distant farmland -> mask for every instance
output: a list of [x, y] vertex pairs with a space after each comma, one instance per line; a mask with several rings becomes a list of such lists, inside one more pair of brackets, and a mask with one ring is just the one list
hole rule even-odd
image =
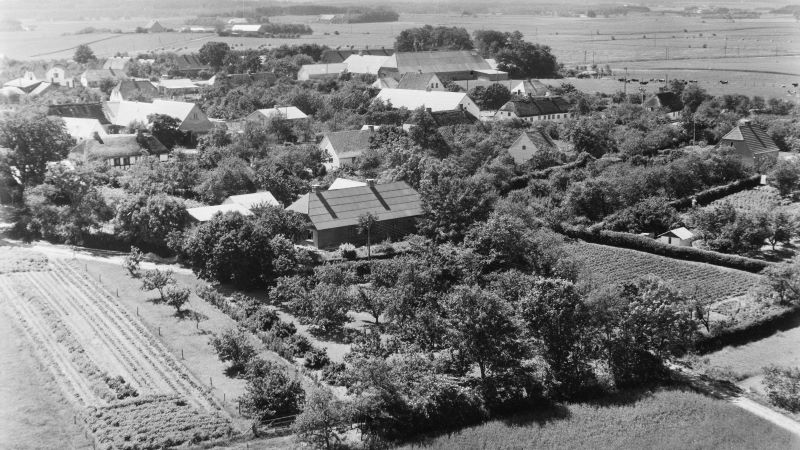
[[[113, 21], [28, 23], [37, 26], [33, 32], [0, 33], [0, 54], [17, 59], [70, 58], [78, 44], [89, 43], [98, 55], [104, 57], [120, 52], [172, 51], [177, 52], [194, 52], [209, 40], [227, 42], [236, 48], [268, 48], [285, 44], [314, 43], [337, 47], [369, 48], [392, 47], [397, 34], [404, 29], [427, 24], [465, 27], [470, 31], [487, 28], [509, 31], [520, 30], [528, 40], [551, 46], [560, 61], [569, 67], [585, 63], [611, 66], [617, 77], [627, 66], [631, 77], [643, 79], [673, 78], [696, 79], [713, 94], [739, 93], [769, 97], [786, 97], [793, 89], [791, 83], [800, 81], [800, 28], [791, 17], [769, 17], [731, 21], [650, 13], [608, 18], [567, 18], [513, 15], [403, 14], [400, 22], [361, 24], [319, 24], [313, 16], [284, 16], [270, 18], [275, 23], [307, 23], [313, 28], [314, 34], [295, 39], [218, 37], [213, 34], [162, 33], [158, 34], [102, 34], [64, 35], [89, 26], [130, 31], [145, 24], [147, 19]], [[575, 80], [576, 87], [590, 91], [614, 92], [623, 86], [617, 82], [610, 80]], [[167, 26], [178, 28], [185, 18], [169, 18], [161, 21]], [[645, 88], [649, 92], [657, 89], [649, 83]], [[638, 89], [639, 85], [630, 85], [628, 91]], [[719, 80], [729, 81], [724, 86]]]

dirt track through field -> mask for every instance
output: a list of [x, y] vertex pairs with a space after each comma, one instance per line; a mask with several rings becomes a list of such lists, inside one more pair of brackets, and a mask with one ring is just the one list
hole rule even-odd
[[207, 389], [153, 336], [135, 316], [130, 314], [121, 306], [113, 295], [81, 271], [60, 260], [50, 260], [52, 270], [40, 272], [22, 272], [0, 275], [0, 296], [18, 319], [29, 338], [66, 393], [81, 405], [105, 405], [105, 400], [98, 394], [97, 381], [87, 378], [87, 369], [76, 362], [75, 353], [87, 358], [98, 368], [112, 377], [120, 375], [142, 395], [157, 394], [178, 394], [195, 406], [208, 411], [217, 410], [219, 405], [206, 393]]

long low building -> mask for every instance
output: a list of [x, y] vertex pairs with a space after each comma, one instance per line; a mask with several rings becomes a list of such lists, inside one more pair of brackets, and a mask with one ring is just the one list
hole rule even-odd
[[374, 180], [367, 180], [367, 186], [346, 188], [324, 191], [313, 185], [311, 192], [302, 196], [286, 209], [300, 214], [309, 221], [308, 235], [305, 243], [323, 249], [334, 249], [343, 243], [362, 245], [366, 243], [366, 235], [358, 232], [359, 218], [368, 213], [375, 215], [377, 220], [370, 233], [371, 244], [378, 243], [387, 239], [398, 240], [416, 231], [416, 221], [423, 213], [419, 194], [405, 182], [396, 182], [384, 184], [376, 184]]
[[480, 116], [480, 109], [466, 93], [460, 92], [438, 91], [427, 91], [403, 89], [382, 89], [376, 97], [375, 101], [381, 101], [386, 104], [390, 104], [395, 108], [405, 108], [412, 110], [422, 107], [432, 112], [451, 111], [466, 111], [476, 118]]
[[475, 50], [464, 50], [460, 51], [434, 51], [412, 52], [398, 52], [387, 58], [380, 70], [379, 76], [390, 76], [398, 78], [406, 73], [434, 73], [442, 80], [460, 80], [475, 79], [482, 75], [497, 79], [498, 71], [494, 70], [484, 58]]

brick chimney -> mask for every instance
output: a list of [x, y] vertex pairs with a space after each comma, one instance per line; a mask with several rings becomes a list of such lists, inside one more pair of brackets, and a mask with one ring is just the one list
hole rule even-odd
[[312, 184], [311, 187], [311, 193], [318, 193], [319, 191], [320, 185], [318, 184]]
[[376, 184], [376, 180], [373, 178], [370, 178], [366, 179], [367, 186], [371, 188], [374, 188]]

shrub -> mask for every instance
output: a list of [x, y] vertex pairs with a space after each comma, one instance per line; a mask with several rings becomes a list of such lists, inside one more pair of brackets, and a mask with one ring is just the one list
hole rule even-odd
[[181, 313], [181, 307], [188, 302], [189, 298], [191, 292], [189, 288], [184, 287], [180, 287], [174, 284], [172, 284], [166, 287], [164, 298], [167, 304], [175, 308], [177, 313]]
[[348, 243], [344, 243], [340, 245], [339, 250], [342, 258], [349, 260], [355, 260], [357, 255], [355, 246]]
[[215, 335], [210, 339], [209, 343], [214, 349], [221, 361], [225, 362], [230, 361], [231, 363], [230, 370], [233, 374], [241, 372], [256, 354], [256, 350], [250, 342], [245, 331], [241, 329], [232, 328], [225, 331], [219, 335]]
[[165, 288], [170, 285], [175, 284], [174, 273], [170, 270], [161, 271], [156, 269], [145, 272], [142, 282], [141, 290], [145, 291], [156, 290], [159, 292], [161, 302], [166, 302]]
[[376, 246], [375, 248], [375, 252], [378, 253], [386, 255], [392, 255], [396, 252], [390, 241], [384, 241]]
[[346, 365], [342, 363], [331, 362], [323, 367], [322, 372], [322, 379], [327, 383], [333, 386], [345, 386], [345, 381]]
[[130, 276], [135, 278], [139, 277], [140, 273], [140, 263], [144, 260], [144, 255], [136, 246], [131, 246], [130, 253], [125, 256], [123, 260], [123, 267], [129, 272]]
[[305, 355], [308, 351], [312, 349], [312, 345], [308, 339], [308, 338], [303, 335], [298, 334], [294, 334], [284, 339], [285, 346], [291, 350], [291, 354], [295, 357], [301, 357]]
[[764, 368], [764, 375], [763, 383], [770, 401], [775, 405], [793, 412], [800, 412], [800, 368], [785, 368], [774, 366]]
[[304, 391], [299, 381], [290, 379], [285, 369], [271, 362], [262, 363], [257, 374], [250, 371], [245, 393], [240, 399], [243, 415], [261, 422], [274, 418], [297, 414], [304, 399]]
[[270, 331], [280, 320], [276, 312], [275, 311], [264, 306], [260, 306], [253, 314], [248, 317], [246, 321], [248, 328], [254, 331]]
[[326, 349], [314, 347], [305, 353], [305, 359], [304, 366], [308, 368], [313, 370], [317, 370], [322, 368], [330, 364], [330, 360], [325, 350]]

